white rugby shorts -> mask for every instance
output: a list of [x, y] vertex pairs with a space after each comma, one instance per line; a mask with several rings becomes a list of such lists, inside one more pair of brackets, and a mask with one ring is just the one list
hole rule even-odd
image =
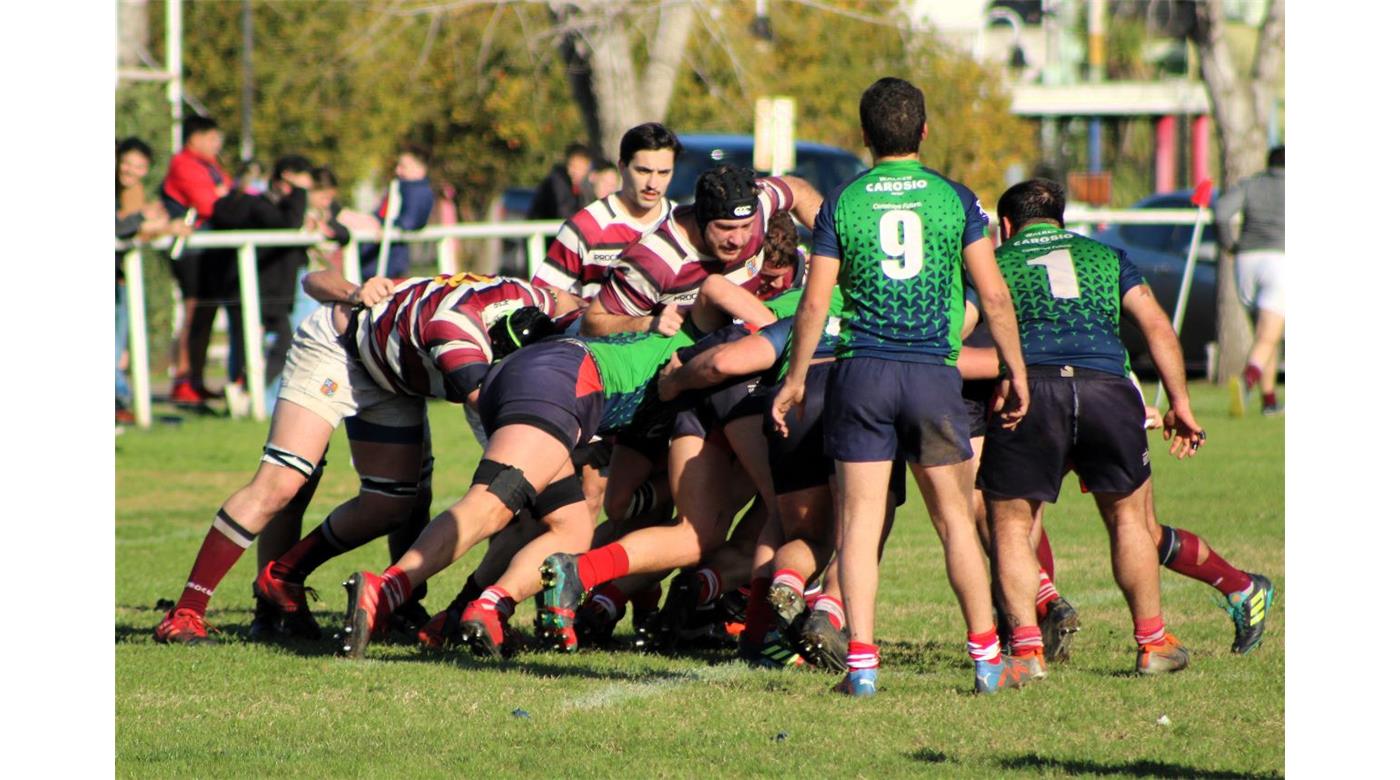
[[1285, 291], [1284, 276], [1285, 252], [1274, 250], [1241, 251], [1236, 257], [1236, 273], [1239, 298], [1246, 308], [1266, 310], [1283, 315], [1285, 306]]

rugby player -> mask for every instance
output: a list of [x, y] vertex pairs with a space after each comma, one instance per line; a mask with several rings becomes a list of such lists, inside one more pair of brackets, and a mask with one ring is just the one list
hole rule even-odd
[[1141, 395], [1128, 377], [1126, 352], [1118, 336], [1120, 312], [1126, 311], [1143, 331], [1172, 407], [1164, 418], [1164, 434], [1173, 440], [1170, 452], [1178, 458], [1193, 456], [1205, 438], [1191, 411], [1179, 343], [1169, 321], [1136, 268], [1121, 251], [1063, 230], [1064, 189], [1055, 182], [1037, 178], [1011, 187], [997, 203], [1003, 242], [995, 258], [1010, 287], [1026, 352], [1035, 403], [1016, 429], [990, 428], [977, 480], [987, 503], [995, 543], [997, 574], [1011, 622], [1014, 658], [1042, 659], [1043, 642], [1034, 607], [1037, 582], [1035, 557], [1029, 539], [1035, 510], [1044, 502], [1055, 502], [1064, 473], [1071, 462], [1097, 503], [1110, 535], [1114, 575], [1129, 604], [1138, 648], [1136, 669], [1141, 675], [1176, 671], [1188, 665], [1188, 653], [1166, 629], [1162, 617], [1157, 559], [1145, 515], [1145, 482], [1150, 473]]
[[893, 459], [901, 450], [909, 462], [945, 551], [948, 574], [968, 628], [968, 651], [975, 663], [975, 690], [988, 693], [1019, 684], [1036, 669], [1002, 659], [996, 636], [989, 585], [970, 510], [972, 482], [967, 416], [960, 398], [961, 381], [956, 368], [964, 313], [963, 267], [978, 290], [996, 345], [1010, 373], [1004, 388], [1003, 424], [1014, 425], [1024, 415], [1029, 399], [1011, 303], [995, 263], [985, 215], [971, 190], [919, 164], [917, 149], [928, 133], [922, 92], [902, 79], [882, 78], [866, 90], [860, 102], [861, 127], [876, 164], [826, 200], [817, 219], [810, 275], [794, 328], [791, 368], [773, 403], [774, 426], [786, 433], [788, 412], [803, 402], [810, 362], [825, 323], [832, 287], [839, 281], [844, 297], [841, 334], [825, 397], [824, 451], [835, 460], [840, 502], [839, 574], [850, 630], [847, 675], [836, 691], [857, 696], [875, 695], [879, 655], [873, 639], [879, 541]]
[[517, 309], [530, 306], [549, 316], [560, 316], [579, 306], [578, 298], [516, 280], [459, 274], [394, 282], [377, 276], [359, 288], [328, 271], [306, 277], [309, 292], [319, 283], [342, 286], [341, 303], [324, 305], [301, 323], [293, 342], [261, 462], [251, 482], [223, 502], [200, 549], [180, 599], [155, 629], [156, 641], [186, 643], [208, 641], [208, 629], [204, 614], [215, 587], [265, 526], [288, 505], [312, 476], [335, 428], [345, 420], [354, 464], [362, 479], [359, 494], [333, 511], [326, 521], [280, 560], [265, 567], [255, 583], [255, 594], [287, 613], [307, 615], [303, 574], [316, 564], [403, 524], [414, 508], [423, 460], [425, 400], [430, 397], [473, 403], [493, 355], [488, 330]]

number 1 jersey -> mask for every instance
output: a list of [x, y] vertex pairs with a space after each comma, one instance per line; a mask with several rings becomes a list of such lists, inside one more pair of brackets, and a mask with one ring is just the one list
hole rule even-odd
[[961, 346], [960, 333], [964, 317], [962, 248], [988, 235], [988, 219], [972, 191], [913, 160], [882, 163], [858, 176], [825, 200], [814, 224], [813, 253], [840, 260], [838, 283], [844, 294], [837, 358], [873, 357], [910, 362], [955, 365]]

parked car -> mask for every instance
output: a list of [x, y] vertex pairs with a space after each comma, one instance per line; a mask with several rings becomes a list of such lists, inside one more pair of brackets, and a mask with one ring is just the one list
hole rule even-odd
[[[1129, 258], [1140, 270], [1160, 303], [1170, 318], [1177, 299], [1194, 227], [1192, 223], [1148, 225], [1110, 225], [1091, 234], [1092, 238], [1126, 251]], [[1207, 368], [1206, 344], [1216, 340], [1216, 293], [1217, 249], [1215, 226], [1208, 222], [1204, 227], [1180, 335], [1187, 371], [1193, 375], [1205, 375]], [[1125, 319], [1122, 336], [1135, 371], [1155, 376], [1145, 339], [1135, 325]], [[1192, 209], [1190, 189], [1149, 196], [1130, 207], [1136, 209]]]
[[[674, 174], [667, 193], [670, 198], [681, 204], [693, 202], [695, 184], [703, 170], [726, 163], [753, 168], [753, 137], [744, 135], [683, 134], [679, 136], [684, 149], [676, 163]], [[825, 195], [869, 166], [860, 158], [851, 152], [836, 147], [799, 140], [796, 145], [796, 168], [788, 173], [805, 179]], [[497, 220], [525, 220], [535, 191], [531, 187], [510, 187], [502, 193]], [[501, 273], [524, 275], [526, 265], [523, 240], [506, 240], [502, 244]], [[807, 240], [806, 229], [799, 228], [803, 241]], [[768, 171], [757, 171], [762, 176]]]

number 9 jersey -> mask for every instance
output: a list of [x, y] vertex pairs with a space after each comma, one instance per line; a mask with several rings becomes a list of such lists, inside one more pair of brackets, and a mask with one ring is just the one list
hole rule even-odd
[[1028, 224], [996, 251], [997, 262], [1014, 302], [1025, 365], [1068, 365], [1124, 376], [1128, 373], [1126, 350], [1118, 337], [1122, 297], [1145, 280], [1121, 250], [1047, 223]]
[[913, 160], [884, 162], [856, 177], [825, 200], [814, 224], [813, 253], [840, 261], [838, 283], [844, 294], [841, 335], [836, 353], [838, 358], [871, 357], [919, 363], [956, 366], [964, 313], [962, 248], [988, 236], [988, 218], [972, 191]]

